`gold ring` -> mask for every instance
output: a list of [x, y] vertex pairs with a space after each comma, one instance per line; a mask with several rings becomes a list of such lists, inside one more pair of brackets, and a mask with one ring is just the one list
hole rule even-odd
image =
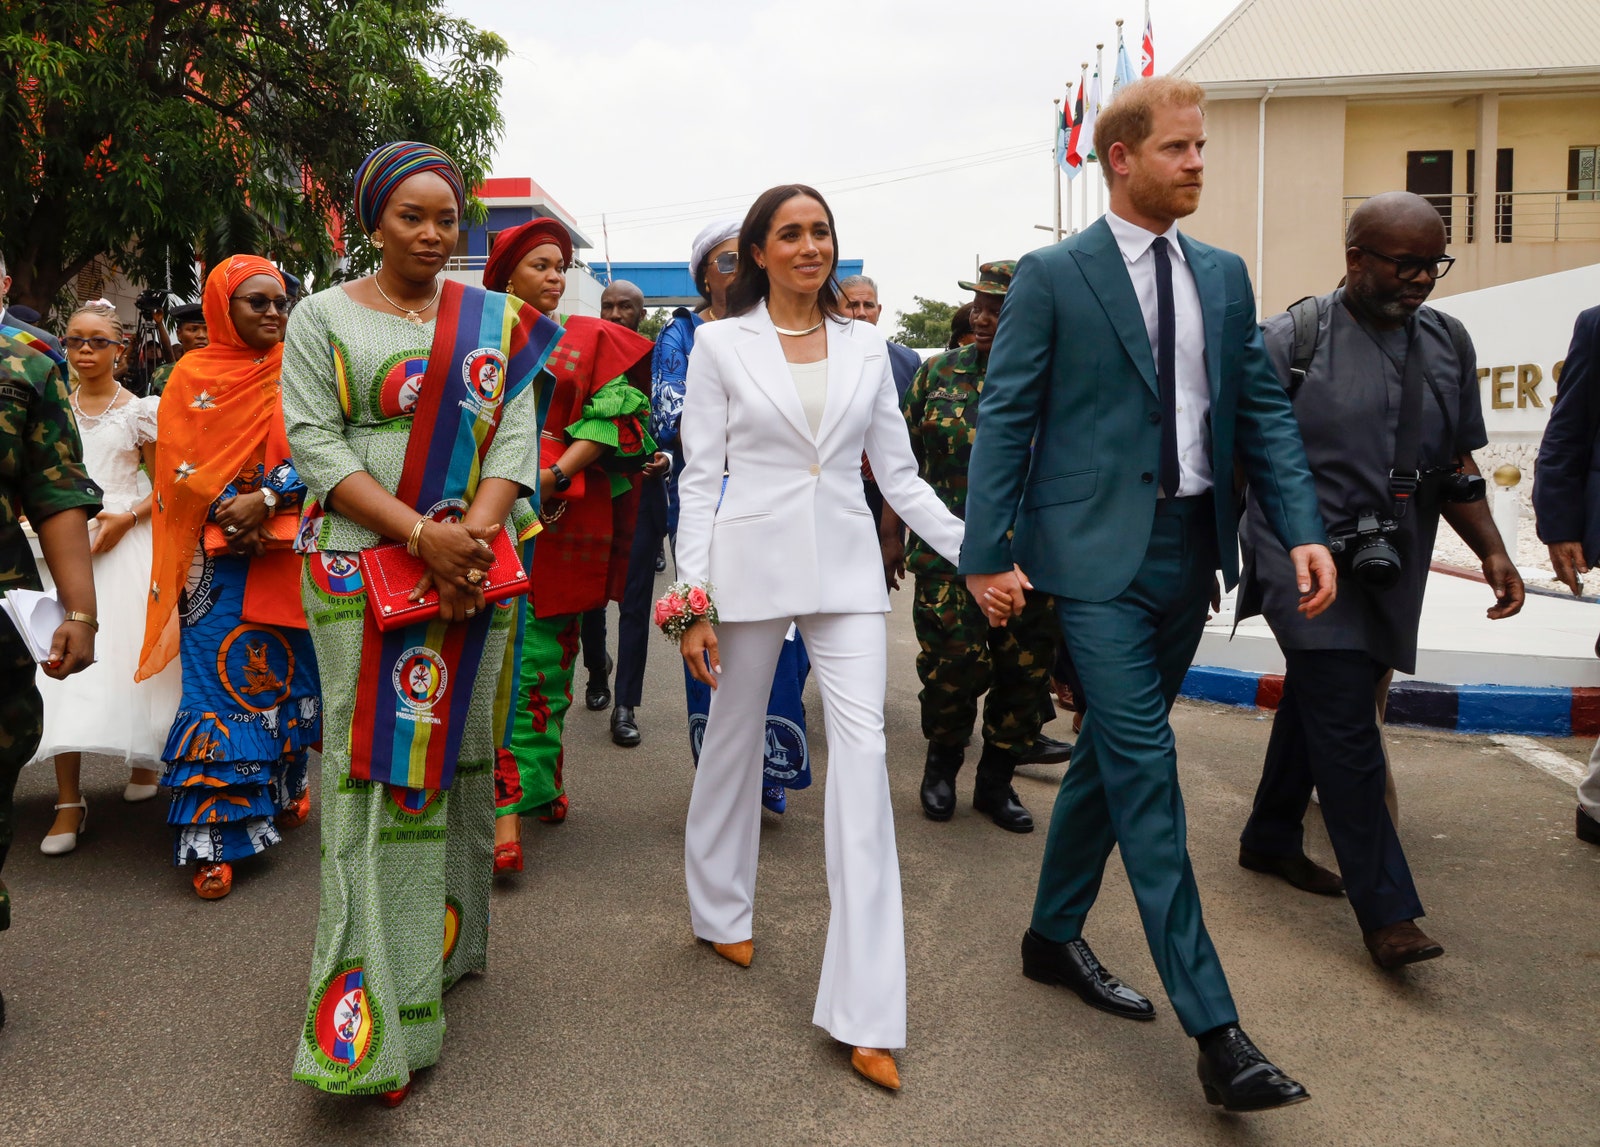
[[476, 586], [482, 582], [484, 578], [483, 570], [473, 569], [467, 573], [466, 578], [469, 584]]

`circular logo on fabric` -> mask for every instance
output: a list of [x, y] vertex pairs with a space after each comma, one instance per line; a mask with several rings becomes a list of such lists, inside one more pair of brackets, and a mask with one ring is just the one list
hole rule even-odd
[[429, 359], [423, 357], [403, 359], [392, 366], [380, 384], [379, 397], [379, 410], [384, 417], [392, 418], [413, 413], [417, 405], [421, 387]]
[[306, 564], [313, 582], [323, 594], [333, 597], [349, 597], [362, 593], [363, 582], [358, 562], [349, 554], [329, 551], [312, 554]]
[[440, 798], [443, 790], [414, 789], [391, 785], [386, 785], [387, 802], [397, 819], [413, 822], [429, 820], [438, 811]]
[[312, 500], [303, 510], [293, 547], [294, 552], [305, 554], [313, 553], [317, 551], [321, 527], [324, 515], [318, 504]]
[[463, 378], [474, 394], [484, 402], [494, 402], [501, 396], [507, 359], [498, 348], [480, 347], [468, 354], [463, 363]]
[[455, 898], [447, 896], [445, 904], [445, 923], [443, 956], [445, 961], [449, 960], [453, 953], [459, 939], [461, 920], [461, 910], [459, 902]]
[[245, 624], [236, 627], [222, 640], [217, 653], [216, 668], [219, 681], [232, 699], [251, 712], [263, 713], [274, 709], [288, 698], [295, 667], [294, 655], [286, 639], [276, 630], [268, 627]]
[[459, 521], [464, 517], [467, 509], [467, 501], [460, 499], [445, 499], [433, 505], [427, 513], [431, 520], [442, 523], [451, 523]]
[[412, 710], [420, 712], [430, 711], [446, 691], [448, 680], [447, 666], [442, 656], [433, 650], [423, 646], [416, 646], [405, 650], [397, 661], [392, 674], [393, 686], [402, 703]]
[[319, 992], [307, 1024], [306, 1039], [320, 1065], [326, 1070], [359, 1076], [369, 1068], [381, 1045], [382, 1023], [366, 987], [363, 967], [359, 961], [349, 961], [340, 965]]
[[689, 715], [689, 732], [692, 754], [697, 762], [699, 757], [707, 722], [707, 714], [695, 712]]
[[784, 717], [768, 714], [765, 738], [765, 775], [768, 782], [793, 780], [808, 763], [808, 749], [805, 736], [798, 724]]

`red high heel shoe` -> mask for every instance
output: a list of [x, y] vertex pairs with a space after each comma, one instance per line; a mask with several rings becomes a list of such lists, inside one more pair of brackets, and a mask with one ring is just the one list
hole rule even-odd
[[395, 1108], [405, 1101], [411, 1091], [412, 1083], [409, 1074], [406, 1084], [402, 1087], [396, 1090], [380, 1093], [378, 1097], [381, 1103], [388, 1108]]
[[538, 819], [541, 823], [552, 824], [562, 824], [567, 817], [569, 806], [567, 794], [563, 794], [543, 807], [543, 811], [539, 813]]
[[501, 844], [497, 844], [494, 849], [493, 872], [497, 875], [522, 872], [524, 865], [523, 849], [520, 842], [508, 842]]

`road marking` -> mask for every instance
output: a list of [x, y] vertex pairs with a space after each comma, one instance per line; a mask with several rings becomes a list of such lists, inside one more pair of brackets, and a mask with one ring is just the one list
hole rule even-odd
[[1543, 747], [1530, 738], [1516, 735], [1492, 735], [1489, 740], [1506, 749], [1528, 764], [1563, 782], [1575, 785], [1585, 777], [1586, 771], [1565, 754]]

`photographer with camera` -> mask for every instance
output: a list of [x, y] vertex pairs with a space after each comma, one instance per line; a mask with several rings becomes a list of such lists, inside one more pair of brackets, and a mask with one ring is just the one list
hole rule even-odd
[[[1385, 799], [1386, 764], [1376, 692], [1392, 671], [1414, 672], [1423, 596], [1441, 515], [1476, 553], [1496, 600], [1487, 615], [1498, 620], [1520, 611], [1525, 590], [1491, 518], [1471, 451], [1487, 444], [1472, 343], [1458, 321], [1422, 305], [1452, 263], [1440, 214], [1426, 199], [1395, 191], [1368, 200], [1352, 213], [1347, 228], [1346, 285], [1326, 296], [1302, 300], [1264, 325], [1266, 346], [1292, 400], [1340, 575], [1334, 605], [1315, 619], [1298, 612], [1299, 593], [1292, 565], [1252, 493], [1242, 534], [1246, 571], [1237, 601], [1240, 618], [1263, 612], [1283, 651], [1287, 669], [1254, 807], [1241, 836], [1240, 865], [1281, 877], [1299, 889], [1333, 895], [1346, 890], [1374, 963], [1389, 969], [1443, 955], [1443, 948], [1416, 927], [1423, 910]], [[1314, 786], [1343, 879], [1313, 863], [1302, 851], [1302, 822]]]

